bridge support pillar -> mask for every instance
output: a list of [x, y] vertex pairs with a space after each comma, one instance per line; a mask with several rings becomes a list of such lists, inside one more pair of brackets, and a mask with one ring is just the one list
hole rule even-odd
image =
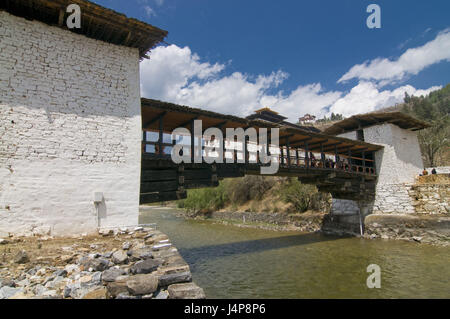
[[374, 204], [374, 201], [368, 200], [354, 200], [333, 198], [331, 210], [329, 214], [325, 216], [322, 229], [325, 233], [332, 233], [345, 234], [360, 235], [364, 235], [364, 221], [366, 216], [372, 213]]

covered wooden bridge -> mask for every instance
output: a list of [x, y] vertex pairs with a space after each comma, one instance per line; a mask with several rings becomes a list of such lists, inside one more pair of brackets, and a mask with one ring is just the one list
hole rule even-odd
[[[279, 166], [276, 176], [297, 176], [301, 182], [315, 184], [320, 191], [329, 192], [336, 198], [354, 199], [373, 198], [375, 193], [375, 184], [377, 176], [374, 152], [382, 148], [382, 146], [314, 132], [305, 128], [288, 126], [281, 124], [249, 119], [143, 98], [141, 102], [143, 135], [142, 142], [141, 191], [140, 204], [186, 198], [186, 189], [217, 186], [220, 179], [243, 176], [247, 174], [260, 174], [260, 167], [268, 164], [262, 164], [257, 155], [264, 150]], [[204, 157], [209, 156], [208, 151], [215, 142], [206, 135], [199, 139], [192, 134], [172, 140], [171, 134], [175, 129], [183, 127], [192, 132], [195, 120], [202, 120], [202, 133], [207, 129], [213, 127], [220, 129], [225, 137], [226, 128], [255, 128], [258, 133], [261, 128], [279, 128], [279, 146], [252, 143], [247, 139], [240, 145], [235, 141], [226, 140], [223, 144], [225, 158], [234, 157], [234, 163], [207, 163], [204, 159], [199, 163], [174, 163], [171, 158], [171, 151], [177, 143], [186, 144], [193, 158], [196, 147], [200, 148]], [[237, 148], [234, 152], [229, 148]]]

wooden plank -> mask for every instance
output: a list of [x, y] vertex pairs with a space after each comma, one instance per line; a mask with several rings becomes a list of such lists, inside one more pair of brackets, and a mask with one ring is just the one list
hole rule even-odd
[[184, 191], [173, 191], [171, 192], [147, 193], [140, 194], [140, 204], [145, 204], [157, 202], [166, 201], [176, 200], [183, 199], [187, 197], [187, 193]]
[[142, 193], [146, 193], [168, 191], [174, 191], [178, 189], [178, 180], [173, 180], [171, 181], [163, 181], [145, 182], [141, 183], [140, 192]]
[[176, 180], [177, 174], [177, 173], [176, 169], [171, 169], [169, 170], [143, 170], [141, 173], [141, 182], [155, 181]]
[[185, 169], [184, 174], [185, 180], [198, 179], [206, 179], [211, 178], [212, 173], [210, 169], [195, 169], [191, 170], [189, 169]]
[[185, 180], [184, 187], [187, 189], [202, 188], [211, 187], [215, 187], [219, 185], [218, 181], [213, 182], [211, 179], [196, 179], [194, 180]]

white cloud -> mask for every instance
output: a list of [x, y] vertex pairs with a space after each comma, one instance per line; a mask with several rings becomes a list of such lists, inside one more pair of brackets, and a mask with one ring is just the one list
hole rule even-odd
[[148, 5], [144, 6], [144, 9], [147, 15], [147, 16], [151, 17], [152, 16], [156, 16], [156, 12], [149, 6]]
[[338, 80], [338, 83], [346, 81], [355, 78], [362, 80], [371, 80], [378, 81], [381, 86], [397, 81], [402, 80], [409, 75], [415, 75], [430, 65], [443, 61], [450, 61], [450, 30], [448, 29], [439, 33], [437, 37], [433, 40], [420, 47], [409, 49], [401, 55], [398, 59], [393, 61], [385, 58], [378, 58], [354, 66]]
[[225, 64], [217, 63], [201, 62], [200, 58], [187, 47], [181, 48], [175, 45], [165, 47], [157, 47], [150, 52], [150, 59], [142, 61], [140, 66], [141, 82], [141, 94], [145, 97], [202, 108], [222, 113], [243, 116], [249, 115], [255, 110], [264, 106], [270, 107], [281, 114], [288, 117], [289, 121], [296, 122], [298, 118], [306, 113], [314, 114], [321, 117], [332, 112], [345, 114], [345, 116], [372, 111], [402, 102], [405, 92], [411, 95], [424, 95], [440, 87], [434, 87], [424, 90], [418, 90], [410, 85], [406, 85], [393, 90], [380, 90], [375, 83], [368, 81], [361, 81], [348, 92], [324, 90], [320, 83], [316, 83], [299, 86], [291, 92], [284, 92], [278, 88], [289, 75], [279, 70], [267, 75], [252, 76], [238, 72], [226, 75], [223, 71], [227, 68]]
[[392, 106], [403, 101], [405, 93], [406, 92], [410, 95], [420, 96], [423, 95], [428, 95], [430, 92], [441, 88], [441, 86], [435, 86], [425, 90], [418, 90], [411, 86], [407, 85], [392, 90], [386, 90], [380, 91], [374, 83], [365, 81], [363, 81], [351, 89], [349, 93], [336, 101], [331, 106], [329, 112], [339, 113], [348, 116], [360, 113], [372, 112], [385, 107]]

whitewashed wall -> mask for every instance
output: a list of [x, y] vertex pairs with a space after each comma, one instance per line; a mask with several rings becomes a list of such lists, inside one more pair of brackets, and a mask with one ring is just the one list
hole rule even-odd
[[384, 150], [376, 152], [376, 158], [377, 172], [379, 176], [378, 183], [379, 184], [413, 183], [415, 179], [423, 170], [423, 164], [419, 145], [416, 132], [406, 130], [392, 124], [383, 124], [364, 128], [364, 136], [366, 142], [375, 144], [384, 145]]
[[[410, 214], [416, 212], [414, 205], [414, 199], [410, 194], [411, 187], [417, 176], [423, 171], [423, 164], [419, 145], [416, 132], [406, 130], [392, 124], [387, 123], [364, 128], [364, 136], [365, 142], [376, 144], [383, 145], [383, 149], [375, 153], [375, 158], [378, 177], [376, 188], [376, 196], [373, 203], [368, 203], [368, 213], [389, 214]], [[331, 213], [338, 215], [354, 215], [359, 213], [358, 205], [356, 201], [352, 201], [337, 199], [333, 199]], [[356, 139], [356, 132], [354, 131], [339, 136]]]
[[94, 192], [103, 192], [105, 200], [100, 206], [100, 226], [136, 224], [138, 219], [141, 126], [139, 80], [139, 55], [137, 49], [109, 44], [35, 21], [28, 21], [0, 10], [0, 234], [9, 233], [50, 232], [55, 235], [95, 231], [97, 224], [97, 217], [93, 202]]

